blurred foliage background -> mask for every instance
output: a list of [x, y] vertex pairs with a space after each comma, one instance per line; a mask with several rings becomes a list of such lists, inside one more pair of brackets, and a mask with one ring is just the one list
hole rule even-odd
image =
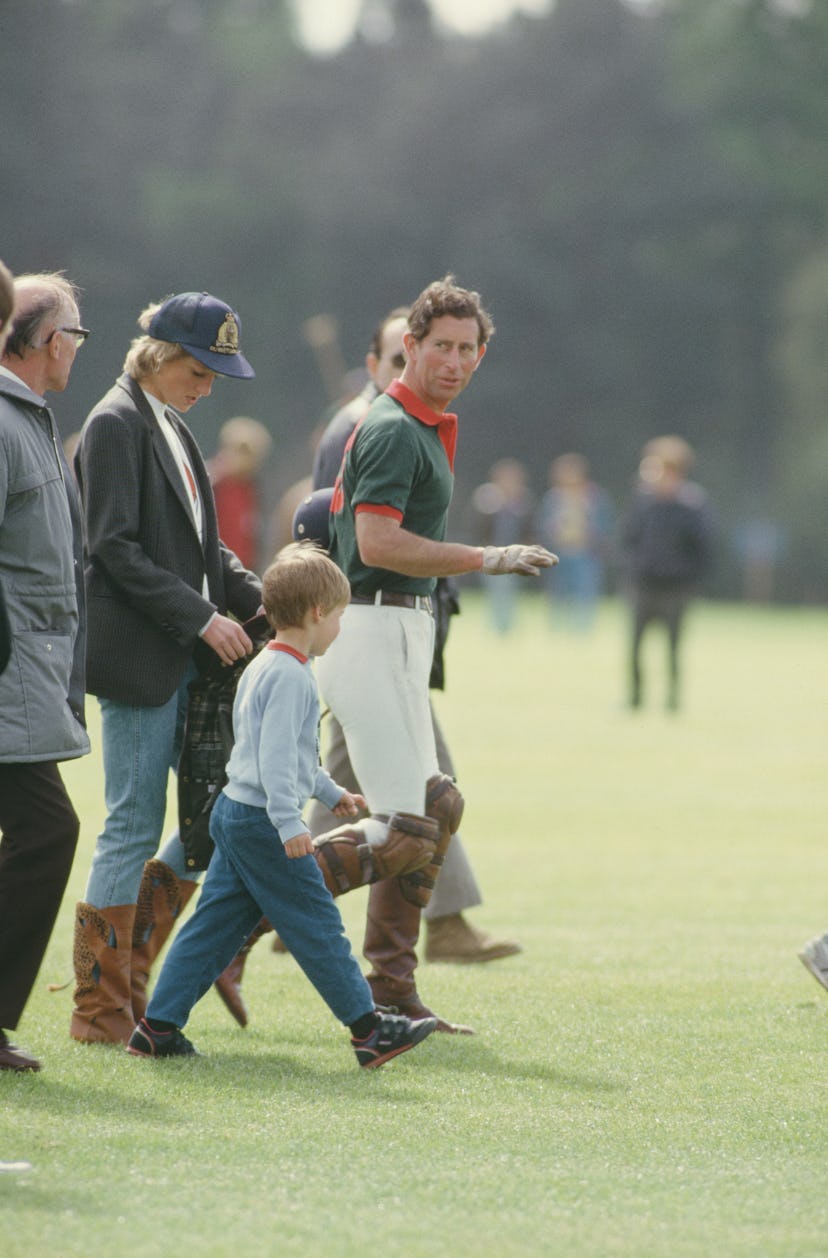
[[[483, 369], [458, 405], [462, 427], [453, 535], [468, 529], [464, 506], [494, 460], [511, 454], [527, 462], [538, 495], [554, 455], [579, 449], [620, 508], [627, 497], [643, 442], [657, 433], [680, 432], [698, 451], [697, 476], [711, 494], [722, 544], [710, 592], [729, 598], [746, 593], [746, 557], [764, 552], [769, 573], [763, 596], [790, 602], [828, 602], [828, 423], [828, 6], [807, 0], [558, 0], [537, 17], [517, 14], [482, 37], [462, 37], [441, 26], [424, 0], [365, 0], [353, 38], [332, 56], [313, 55], [298, 38], [297, 0], [0, 0], [0, 72], [5, 106], [1, 143], [0, 255], [16, 271], [62, 268], [84, 289], [83, 317], [94, 332], [56, 409], [63, 434], [72, 432], [118, 373], [142, 306], [176, 291], [207, 288], [240, 309], [244, 349], [258, 373], [250, 385], [220, 383], [191, 419], [208, 455], [222, 420], [240, 411], [261, 418], [276, 440], [267, 475], [271, 503], [310, 468], [312, 431], [345, 387], [342, 373], [361, 364], [377, 317], [449, 270], [483, 294], [499, 328]], [[326, 347], [311, 343], [320, 329], [334, 332]]]

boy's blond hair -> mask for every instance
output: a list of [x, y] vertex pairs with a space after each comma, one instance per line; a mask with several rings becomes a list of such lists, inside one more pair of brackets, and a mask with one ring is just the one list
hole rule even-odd
[[302, 626], [308, 611], [319, 606], [325, 615], [350, 600], [350, 585], [344, 574], [330, 558], [327, 552], [313, 541], [292, 542], [280, 550], [264, 573], [262, 585], [262, 603], [269, 622], [275, 630]]

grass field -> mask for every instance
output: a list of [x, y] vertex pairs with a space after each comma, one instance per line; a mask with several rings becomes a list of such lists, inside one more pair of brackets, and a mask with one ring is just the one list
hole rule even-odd
[[[29, 1158], [31, 1173], [0, 1176], [0, 1220], [4, 1258], [278, 1255], [523, 1256], [582, 1258], [799, 1258], [828, 1254], [828, 1201], [823, 1174], [828, 1151], [828, 998], [795, 957], [802, 942], [828, 925], [828, 724], [827, 611], [698, 605], [690, 621], [685, 649], [685, 705], [676, 717], [662, 711], [662, 643], [649, 639], [650, 704], [636, 715], [622, 709], [626, 625], [620, 607], [608, 602], [592, 635], [578, 638], [552, 626], [540, 600], [528, 598], [514, 633], [500, 639], [488, 628], [480, 598], [470, 593], [451, 632], [447, 693], [437, 699], [467, 802], [463, 829], [486, 899], [472, 920], [524, 943], [522, 956], [480, 967], [422, 966], [420, 992], [438, 1011], [476, 1026], [475, 1038], [437, 1036], [380, 1072], [359, 1072], [345, 1036], [291, 961], [261, 943], [249, 960], [244, 990], [253, 1016], [247, 1031], [236, 1028], [212, 992], [198, 1006], [188, 1027], [203, 1059], [150, 1064], [117, 1050], [76, 1045], [67, 1036], [72, 990], [49, 994], [45, 984], [70, 976], [72, 903], [81, 896], [103, 804], [99, 751], [66, 769], [83, 825], [81, 849], [42, 974], [16, 1038], [45, 1061], [39, 1076], [0, 1076], [0, 1158]], [[358, 952], [365, 892], [338, 901]]]

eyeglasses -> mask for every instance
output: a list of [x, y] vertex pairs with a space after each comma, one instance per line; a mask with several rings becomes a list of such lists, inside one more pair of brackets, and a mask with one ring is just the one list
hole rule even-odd
[[44, 346], [49, 344], [56, 333], [61, 332], [74, 337], [76, 346], [80, 347], [90, 335], [90, 330], [84, 328], [62, 327], [58, 327], [50, 334], [42, 344]]

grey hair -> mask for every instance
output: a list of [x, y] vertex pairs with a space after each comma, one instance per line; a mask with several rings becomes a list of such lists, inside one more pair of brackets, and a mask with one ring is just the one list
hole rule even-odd
[[40, 348], [40, 337], [45, 324], [57, 320], [69, 305], [79, 306], [79, 289], [60, 272], [25, 274], [17, 277], [14, 282], [16, 306], [5, 352], [23, 358], [26, 349]]

